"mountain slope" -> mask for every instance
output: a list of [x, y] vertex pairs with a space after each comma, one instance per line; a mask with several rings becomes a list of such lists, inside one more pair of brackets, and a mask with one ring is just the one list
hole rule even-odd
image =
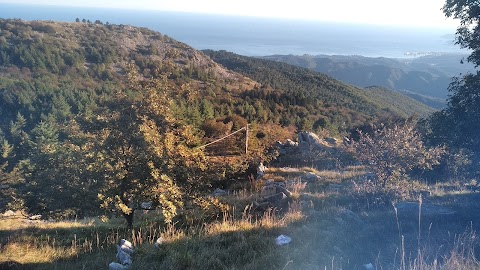
[[[240, 171], [247, 160], [259, 160], [270, 156], [266, 149], [276, 142], [292, 138], [296, 129], [317, 131], [327, 135], [340, 135], [372, 122], [396, 119], [415, 113], [429, 113], [427, 108], [403, 105], [399, 97], [385, 99], [372, 90], [368, 91], [342, 83], [325, 75], [290, 65], [218, 52], [209, 52], [213, 59], [201, 52], [159, 33], [144, 28], [96, 23], [67, 23], [0, 19], [0, 195], [0, 211], [8, 207], [55, 215], [85, 215], [99, 212], [99, 194], [110, 193], [103, 197], [103, 203], [110, 204], [117, 194], [124, 205], [153, 196], [142, 192], [147, 190], [131, 184], [158, 179], [156, 167], [169, 174], [173, 181], [186, 192], [203, 191], [215, 183], [223, 183]], [[243, 128], [249, 123], [248, 156], [245, 155], [245, 133], [239, 133], [220, 144], [202, 151], [200, 146]], [[204, 153], [214, 156], [210, 165], [203, 157]], [[117, 179], [127, 180], [130, 184], [115, 185]], [[225, 161], [227, 156], [235, 156], [235, 161]], [[212, 60], [222, 61], [223, 67]], [[132, 191], [135, 196], [123, 195]], [[413, 104], [405, 98], [405, 104]]]
[[218, 52], [210, 51], [203, 51], [210, 56], [214, 60], [230, 69], [250, 77], [258, 82], [269, 85], [273, 88], [285, 90], [289, 94], [295, 96], [304, 96], [310, 100], [321, 100], [325, 107], [336, 106], [355, 111], [367, 115], [381, 115], [388, 111], [400, 116], [405, 117], [415, 114], [422, 115], [427, 115], [433, 111], [431, 108], [403, 95], [386, 89], [374, 88], [367, 90], [349, 85], [322, 74], [307, 69], [272, 61], [256, 58], [242, 56], [222, 51]]
[[342, 81], [362, 87], [375, 86], [379, 86], [407, 93], [413, 98], [419, 101], [435, 107], [440, 108], [444, 106], [447, 95], [447, 89], [452, 77], [457, 76], [461, 73], [465, 73], [473, 69], [472, 65], [466, 64], [460, 64], [463, 55], [451, 54], [433, 55], [403, 59], [373, 58], [358, 56], [332, 56], [320, 55], [316, 56], [306, 55], [299, 56], [291, 55], [275, 55], [263, 57], [267, 59], [287, 63], [311, 69], [331, 76]]

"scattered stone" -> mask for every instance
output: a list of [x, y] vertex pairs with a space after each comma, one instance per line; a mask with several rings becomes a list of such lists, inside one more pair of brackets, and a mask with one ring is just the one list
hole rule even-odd
[[298, 142], [295, 142], [290, 139], [287, 139], [285, 145], [285, 146], [290, 147], [296, 147], [298, 146]]
[[217, 197], [224, 196], [228, 195], [228, 192], [222, 189], [218, 188], [216, 188], [211, 194], [212, 197]]
[[325, 137], [323, 140], [327, 143], [333, 146], [336, 146], [337, 144], [337, 140], [335, 138], [329, 137]]
[[133, 247], [132, 243], [127, 240], [123, 239], [120, 240], [120, 244], [119, 246], [122, 251], [130, 255], [133, 254]]
[[263, 178], [263, 177], [265, 174], [266, 168], [261, 161], [259, 165], [257, 168], [257, 178], [256, 178], [257, 180]]
[[132, 258], [131, 256], [134, 252], [132, 243], [127, 240], [123, 239], [121, 239], [116, 247], [117, 248], [117, 252], [116, 256], [117, 262], [113, 262], [109, 264], [109, 269], [112, 270], [120, 270], [129, 269], [132, 264]]
[[29, 220], [38, 220], [42, 219], [42, 215], [33, 215], [29, 217]]
[[292, 193], [283, 186], [279, 185], [276, 185], [276, 191], [279, 193], [283, 193], [289, 198], [291, 198], [292, 194]]
[[163, 243], [163, 241], [162, 237], [159, 237], [154, 244], [154, 248], [159, 249], [161, 244]]
[[321, 141], [319, 137], [315, 134], [311, 132], [300, 132], [298, 135], [298, 143], [300, 150], [301, 153], [307, 153], [314, 149], [317, 149], [322, 147]]
[[282, 235], [279, 236], [275, 239], [276, 245], [281, 246], [289, 244], [292, 240], [291, 237], [286, 236], [282, 234]]
[[142, 202], [140, 205], [141, 209], [144, 210], [153, 210], [153, 203], [151, 202]]
[[125, 266], [121, 264], [115, 262], [111, 262], [109, 265], [109, 270], [123, 270], [128, 269], [128, 266]]
[[368, 264], [363, 265], [365, 270], [374, 270], [375, 269], [372, 263], [368, 263]]
[[1, 215], [5, 217], [10, 217], [15, 215], [15, 212], [11, 210], [8, 210], [6, 211]]
[[116, 257], [118, 262], [123, 265], [130, 265], [132, 264], [132, 260], [131, 256], [120, 248], [120, 246], [117, 246], [117, 252]]
[[293, 141], [289, 139], [288, 138], [284, 144], [278, 141], [275, 145], [276, 148], [278, 148], [279, 154], [279, 155], [283, 156], [284, 155], [291, 154], [298, 151], [298, 143]]
[[274, 195], [264, 198], [263, 199], [259, 205], [261, 207], [257, 209], [260, 210], [267, 210], [270, 208], [275, 208], [281, 210], [287, 210], [289, 205], [292, 201], [292, 199], [284, 193], [282, 192], [281, 192]]

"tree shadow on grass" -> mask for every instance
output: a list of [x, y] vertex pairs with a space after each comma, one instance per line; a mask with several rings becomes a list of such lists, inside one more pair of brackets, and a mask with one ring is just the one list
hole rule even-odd
[[[152, 246], [159, 234], [153, 235], [143, 227], [142, 245], [137, 245], [132, 269], [300, 269], [364, 269], [364, 265], [370, 263], [384, 269], [398, 269], [402, 255], [407, 263], [415, 260], [420, 249], [427, 264], [436, 259], [441, 262], [448, 254], [454, 244], [456, 237], [468, 230], [476, 231], [480, 229], [480, 210], [476, 206], [480, 193], [448, 195], [437, 198], [424, 198], [422, 205], [423, 212], [419, 223], [418, 214], [418, 203], [403, 209], [395, 211], [393, 206], [386, 206], [364, 211], [342, 209], [340, 205], [338, 211], [308, 215], [305, 220], [292, 222], [286, 226], [269, 227], [227, 228], [211, 229], [208, 233], [206, 224], [203, 232], [189, 233], [188, 237], [182, 237], [161, 243], [159, 250]], [[100, 249], [96, 249], [95, 243], [92, 251], [81, 252], [69, 257], [58, 258], [51, 262], [20, 264], [9, 258], [0, 264], [0, 269], [69, 269], [108, 269], [108, 264], [115, 260], [114, 240], [122, 238], [131, 239], [131, 235], [126, 231], [114, 231], [105, 228], [100, 237], [106, 239], [107, 235], [116, 235]], [[64, 245], [70, 247], [67, 242], [76, 235], [79, 246], [85, 237], [91, 239], [94, 234], [91, 228], [73, 229], [41, 229], [37, 231], [23, 231], [24, 235], [59, 237], [66, 238]], [[439, 205], [454, 211], [449, 214], [436, 214], [426, 212], [428, 204]], [[284, 246], [277, 246], [274, 239], [281, 234], [292, 236], [292, 242]], [[2, 249], [6, 234], [12, 236], [22, 230], [2, 231]]]

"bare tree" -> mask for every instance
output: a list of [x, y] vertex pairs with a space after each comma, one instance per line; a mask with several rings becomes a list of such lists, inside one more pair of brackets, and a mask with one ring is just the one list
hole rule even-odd
[[439, 164], [440, 157], [445, 153], [444, 147], [427, 148], [423, 143], [421, 136], [415, 129], [416, 121], [412, 120], [407, 120], [404, 124], [391, 127], [382, 126], [374, 131], [371, 135], [359, 131], [360, 137], [358, 141], [353, 143], [355, 149], [359, 159], [368, 165], [377, 178], [377, 184], [381, 184], [384, 189], [393, 182], [399, 180], [412, 170], [416, 168], [423, 169], [432, 169], [432, 166]]

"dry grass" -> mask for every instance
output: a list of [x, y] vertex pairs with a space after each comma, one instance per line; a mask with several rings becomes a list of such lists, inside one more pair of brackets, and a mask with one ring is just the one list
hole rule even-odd
[[[397, 222], [391, 206], [368, 209], [364, 207], [359, 211], [350, 206], [360, 203], [353, 197], [348, 199], [349, 193], [340, 194], [323, 189], [317, 190], [315, 184], [307, 184], [296, 175], [299, 171], [313, 173], [329, 183], [343, 183], [353, 178], [362, 178], [364, 168], [353, 167], [343, 171], [320, 171], [309, 168], [296, 169], [292, 175], [289, 169], [272, 169], [288, 175], [287, 187], [299, 197], [290, 207], [286, 213], [281, 214], [272, 209], [263, 213], [256, 213], [249, 204], [258, 197], [258, 193], [244, 189], [234, 192], [222, 200], [234, 206], [219, 219], [198, 222], [191, 226], [180, 223], [161, 225], [158, 212], [152, 211], [139, 216], [136, 222], [138, 226], [133, 233], [123, 229], [123, 219], [111, 219], [106, 222], [96, 219], [55, 222], [38, 222], [26, 223], [22, 217], [4, 218], [0, 224], [0, 270], [5, 262], [15, 262], [29, 269], [106, 269], [109, 262], [115, 260], [115, 245], [121, 237], [131, 240], [136, 248], [133, 269], [341, 269], [362, 269], [364, 264], [371, 263], [379, 269], [479, 269], [480, 265], [476, 259], [474, 249], [478, 245], [475, 232], [460, 234], [465, 228], [461, 218], [443, 219], [427, 218], [418, 226], [418, 216], [413, 215], [400, 217]], [[479, 201], [474, 197], [456, 198], [465, 194], [454, 193], [435, 198], [440, 201], [451, 195], [456, 200], [448, 199], [448, 203], [463, 202], [465, 217], [471, 218], [467, 204]], [[274, 240], [280, 233], [292, 237], [292, 243], [283, 247], [276, 246]], [[160, 236], [164, 242], [159, 249], [154, 249], [153, 244]], [[422, 233], [421, 249], [417, 246], [418, 228]], [[461, 236], [454, 238], [447, 237], [455, 232]], [[405, 244], [399, 240], [399, 228]], [[399, 250], [404, 250], [401, 261]]]

